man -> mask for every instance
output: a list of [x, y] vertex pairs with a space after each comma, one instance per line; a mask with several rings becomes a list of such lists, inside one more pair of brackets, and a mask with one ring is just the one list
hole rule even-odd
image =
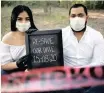
[[[81, 67], [82, 66], [89, 66], [90, 64], [94, 65], [92, 63], [96, 60], [97, 60], [96, 62], [98, 62], [97, 58], [96, 57], [98, 56], [94, 57], [96, 55], [94, 51], [96, 51], [93, 49], [97, 49], [94, 47], [101, 45], [101, 42], [104, 41], [103, 37], [101, 33], [95, 30], [88, 26], [87, 25], [88, 16], [87, 9], [84, 5], [80, 4], [76, 4], [72, 6], [69, 11], [69, 16], [70, 26], [67, 27], [62, 29], [63, 42], [64, 58], [64, 65], [67, 66]], [[103, 53], [104, 55], [104, 50]], [[98, 53], [97, 55], [99, 55]], [[97, 59], [93, 59], [95, 58]]]
[[[103, 37], [101, 33], [95, 30], [88, 26], [87, 25], [88, 16], [87, 9], [84, 5], [80, 4], [76, 4], [72, 6], [69, 11], [69, 17], [70, 25], [65, 28], [62, 29], [63, 44], [64, 60], [64, 65], [67, 66], [78, 67], [93, 66], [100, 65], [104, 65], [104, 41]], [[104, 89], [103, 91], [104, 86], [99, 86], [101, 87], [97, 87], [91, 88], [88, 90], [87, 91], [82, 88], [78, 90], [71, 91], [65, 92], [68, 93], [96, 93], [94, 92], [99, 93], [99, 92], [96, 91], [100, 90], [101, 92], [102, 93], [104, 93]]]

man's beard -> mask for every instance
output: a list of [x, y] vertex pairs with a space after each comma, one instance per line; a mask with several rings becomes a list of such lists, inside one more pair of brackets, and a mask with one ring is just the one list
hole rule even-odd
[[85, 23], [85, 27], [81, 30], [80, 31], [76, 31], [72, 28], [71, 28], [73, 32], [78, 32], [76, 33], [83, 32], [87, 29], [86, 28], [87, 20]]

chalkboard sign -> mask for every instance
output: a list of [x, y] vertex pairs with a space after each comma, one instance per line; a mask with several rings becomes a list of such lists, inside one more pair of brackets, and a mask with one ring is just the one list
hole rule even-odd
[[31, 60], [28, 63], [28, 67], [29, 69], [36, 68], [50, 67], [57, 66], [62, 66], [64, 65], [63, 60], [63, 53], [62, 38], [62, 31], [60, 29], [52, 30], [39, 31], [35, 31], [33, 28], [32, 31], [27, 31], [32, 33], [26, 33], [26, 53], [28, 54], [32, 54]]

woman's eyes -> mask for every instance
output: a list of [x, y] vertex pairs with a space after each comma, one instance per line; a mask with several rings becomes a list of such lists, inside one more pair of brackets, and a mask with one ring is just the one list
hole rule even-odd
[[76, 15], [72, 14], [74, 15], [71, 15], [72, 18], [76, 17]]
[[20, 21], [23, 19], [21, 18], [16, 19]]
[[30, 18], [24, 18], [26, 19], [21, 18], [17, 18], [18, 21], [22, 21], [25, 20], [26, 21], [30, 21]]
[[31, 18], [26, 18], [26, 21], [29, 21], [30, 19]]

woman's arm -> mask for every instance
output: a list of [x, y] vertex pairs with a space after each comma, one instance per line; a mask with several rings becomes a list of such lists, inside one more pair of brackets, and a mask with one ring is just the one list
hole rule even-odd
[[1, 65], [1, 69], [6, 70], [12, 70], [18, 68], [16, 64], [16, 62], [11, 62], [4, 65]]
[[0, 67], [4, 70], [12, 70], [18, 68], [26, 68], [27, 66], [27, 62], [30, 60], [28, 60], [30, 56], [28, 55], [26, 55], [22, 57], [15, 62], [10, 62], [3, 65]]

